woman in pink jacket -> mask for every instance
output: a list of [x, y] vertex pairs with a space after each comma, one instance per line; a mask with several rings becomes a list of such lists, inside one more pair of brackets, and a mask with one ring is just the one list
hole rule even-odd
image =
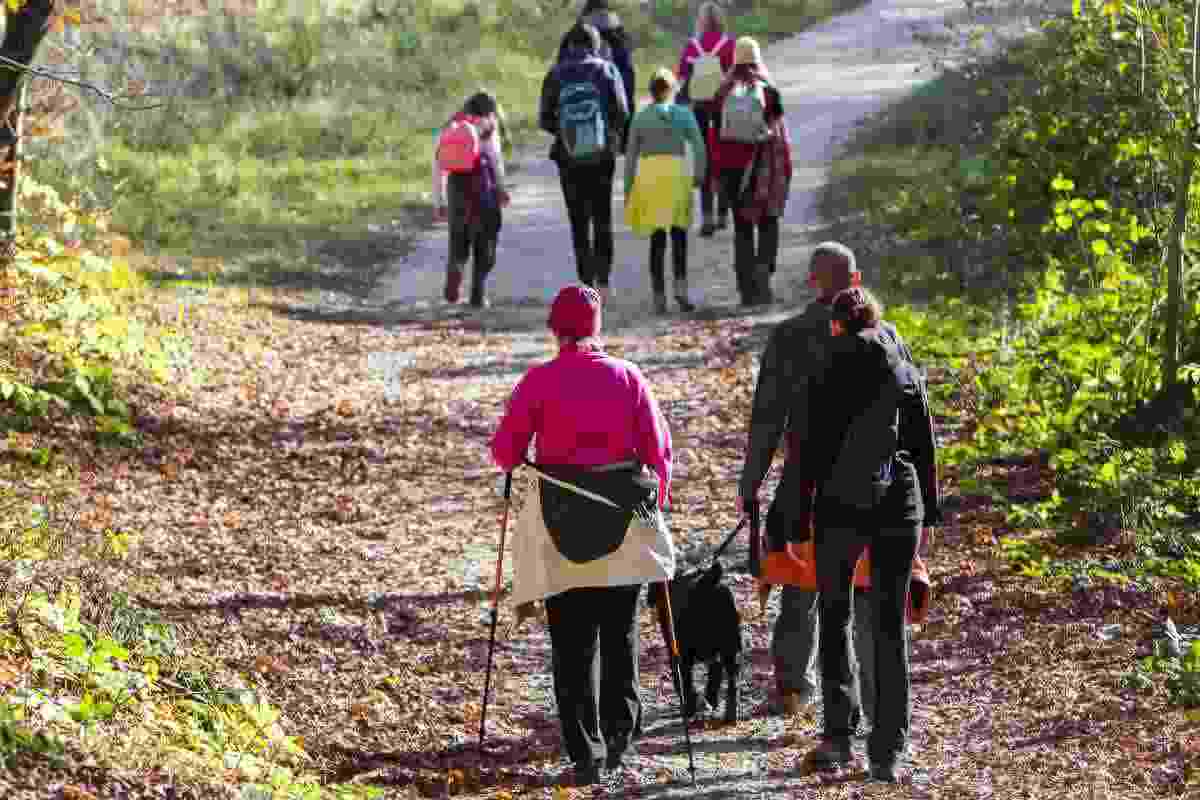
[[[668, 504], [672, 462], [670, 433], [645, 377], [633, 363], [605, 354], [596, 342], [601, 322], [601, 299], [593, 288], [574, 284], [558, 292], [547, 323], [559, 341], [558, 356], [529, 370], [517, 384], [490, 447], [495, 461], [506, 473], [525, 463], [527, 447], [535, 437], [540, 490], [530, 497], [528, 508], [541, 508], [541, 514], [523, 515], [514, 536], [514, 601], [544, 600], [551, 640], [554, 684], [565, 749], [575, 764], [575, 782], [581, 786], [599, 781], [601, 769], [618, 769], [640, 731], [637, 610], [642, 583], [672, 577], [675, 555], [659, 511]], [[523, 572], [519, 559], [553, 561], [567, 559], [566, 579], [545, 578], [549, 587], [530, 595], [528, 577], [543, 566]], [[562, 482], [621, 503], [635, 497], [639, 522], [595, 500], [562, 488]], [[651, 570], [637, 567], [636, 562], [651, 550], [658, 554]], [[600, 657], [599, 684], [593, 681], [593, 662]], [[557, 514], [570, 519], [566, 526], [556, 526]], [[529, 543], [534, 538], [546, 543], [531, 551]], [[666, 533], [666, 548], [655, 547]]]
[[[735, 39], [725, 32], [725, 11], [718, 3], [709, 1], [701, 4], [696, 17], [696, 34], [689, 39], [682, 52], [676, 75], [682, 87], [676, 101], [680, 105], [690, 105], [699, 125], [702, 136], [707, 143], [709, 128], [718, 123], [719, 109], [713, 99], [715, 91], [714, 86], [719, 87], [734, 65]], [[701, 180], [702, 237], [711, 237], [716, 230], [727, 227], [728, 207], [725, 195], [718, 193], [718, 212], [715, 222], [713, 216], [714, 192], [708, 180]], [[697, 63], [710, 56], [716, 59], [722, 75], [699, 79], [697, 87], [693, 87], [691, 79]], [[700, 180], [706, 176], [697, 176]]]

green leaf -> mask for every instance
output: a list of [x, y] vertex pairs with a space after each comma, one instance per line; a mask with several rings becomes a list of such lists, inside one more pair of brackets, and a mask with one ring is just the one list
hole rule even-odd
[[1074, 221], [1069, 215], [1063, 214], [1056, 215], [1055, 221], [1059, 229], [1063, 231], [1069, 230], [1072, 226]]
[[1091, 242], [1091, 249], [1094, 254], [1098, 256], [1103, 256], [1109, 253], [1110, 249], [1108, 243], [1102, 239], [1096, 239]]

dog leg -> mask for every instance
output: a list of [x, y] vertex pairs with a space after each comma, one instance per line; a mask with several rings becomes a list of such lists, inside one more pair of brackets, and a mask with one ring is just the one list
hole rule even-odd
[[708, 670], [705, 697], [709, 706], [715, 710], [720, 701], [720, 691], [724, 676], [724, 667], [721, 659], [717, 658], [708, 662], [707, 669]]
[[684, 655], [681, 659], [681, 669], [683, 685], [681, 694], [686, 715], [690, 718], [695, 716], [697, 712], [697, 698], [694, 683], [694, 659]]
[[740, 717], [740, 700], [741, 690], [739, 677], [741, 664], [741, 655], [733, 655], [724, 659], [724, 669], [728, 683], [724, 721], [728, 723], [736, 723]]

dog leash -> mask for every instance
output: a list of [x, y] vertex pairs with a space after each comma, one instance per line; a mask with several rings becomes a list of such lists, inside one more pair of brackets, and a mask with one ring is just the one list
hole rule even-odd
[[739, 521], [737, 525], [712, 555], [712, 561], [715, 562], [738, 534], [747, 521], [748, 516], [743, 516]]

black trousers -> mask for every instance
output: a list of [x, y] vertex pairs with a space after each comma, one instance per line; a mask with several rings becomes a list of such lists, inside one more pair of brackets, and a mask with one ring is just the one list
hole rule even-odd
[[[665, 284], [664, 265], [667, 240], [667, 230], [659, 229], [652, 234], [650, 240], [650, 269], [653, 292], [657, 295], [665, 294]], [[673, 227], [670, 230], [671, 248], [673, 263], [673, 276], [676, 281], [687, 280], [687, 257], [688, 235], [686, 229]]]
[[874, 724], [866, 747], [871, 763], [888, 764], [896, 759], [908, 742], [911, 710], [907, 628], [905, 616], [906, 597], [920, 534], [920, 523], [894, 522], [895, 527], [881, 527], [877, 519], [863, 519], [860, 523], [841, 515], [825, 524], [817, 506], [815, 551], [820, 605], [820, 661], [823, 687], [824, 737], [849, 744], [852, 731], [850, 722], [854, 703], [854, 674], [849, 657], [851, 650], [851, 608], [854, 567], [865, 546], [871, 546], [871, 603], [876, 691], [873, 709], [866, 709], [866, 715]]
[[499, 209], [481, 214], [481, 219], [473, 225], [467, 225], [463, 196], [467, 175], [449, 174], [447, 182], [449, 225], [449, 248], [448, 259], [451, 269], [462, 269], [468, 261], [472, 260], [472, 279], [471, 296], [474, 301], [481, 299], [485, 289], [487, 277], [495, 266], [498, 238], [502, 223], [502, 215]]
[[780, 230], [778, 217], [764, 216], [756, 223], [744, 221], [739, 214], [741, 206], [741, 186], [745, 170], [739, 168], [727, 169], [721, 170], [720, 181], [722, 193], [733, 213], [734, 221], [735, 270], [738, 288], [743, 303], [751, 303], [765, 300], [769, 290], [770, 275], [774, 272], [778, 255]]
[[577, 767], [625, 754], [641, 728], [642, 707], [638, 691], [639, 679], [637, 614], [641, 585], [621, 587], [573, 589], [547, 598], [545, 602], [551, 639], [555, 695], [566, 751]]
[[578, 274], [581, 282], [594, 287], [608, 286], [613, 260], [613, 184], [615, 169], [615, 160], [593, 164], [577, 165], [559, 161], [560, 182], [567, 208]]
[[[695, 116], [703, 139], [707, 144], [709, 127], [717, 123], [718, 115], [694, 104], [692, 110]], [[702, 216], [706, 220], [712, 217], [714, 202], [714, 194], [709, 185], [707, 173], [701, 185], [700, 194]], [[717, 195], [719, 216], [723, 217], [727, 215], [729, 207], [724, 194], [718, 191]]]

